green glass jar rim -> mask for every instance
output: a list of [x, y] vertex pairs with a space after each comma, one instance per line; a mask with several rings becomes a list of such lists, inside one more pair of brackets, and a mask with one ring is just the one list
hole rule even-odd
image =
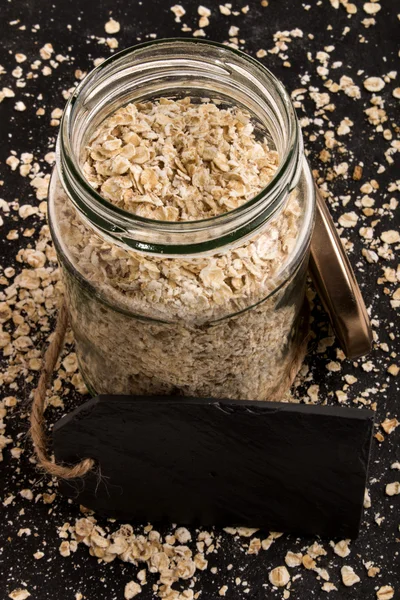
[[[296, 185], [302, 166], [302, 138], [296, 115], [289, 96], [281, 82], [265, 67], [258, 61], [247, 54], [220, 43], [188, 38], [171, 38], [146, 42], [123, 50], [110, 57], [90, 72], [74, 91], [68, 101], [62, 117], [57, 147], [57, 166], [62, 185], [78, 209], [96, 229], [100, 230], [105, 236], [130, 248], [149, 253], [175, 255], [208, 253], [238, 242], [243, 242], [263, 225], [281, 206], [288, 194]], [[201, 48], [215, 49], [227, 56], [237, 57], [262, 74], [278, 93], [288, 129], [285, 149], [273, 178], [258, 194], [236, 209], [205, 219], [181, 222], [169, 221], [160, 221], [139, 216], [118, 207], [104, 198], [87, 182], [71, 144], [71, 135], [74, 122], [74, 113], [78, 106], [80, 96], [84, 90], [104, 74], [111, 67], [128, 56], [133, 56], [146, 49], [163, 47], [167, 50], [177, 46], [182, 46], [188, 49]], [[203, 240], [196, 242], [191, 240], [203, 232], [223, 226], [224, 231], [212, 239]], [[169, 238], [179, 239], [178, 243], [164, 241], [160, 243], [151, 239], [152, 233]], [[139, 233], [135, 236], [130, 233], [135, 229]], [[142, 232], [148, 239], [140, 239]], [[287, 175], [291, 166], [291, 176]]]

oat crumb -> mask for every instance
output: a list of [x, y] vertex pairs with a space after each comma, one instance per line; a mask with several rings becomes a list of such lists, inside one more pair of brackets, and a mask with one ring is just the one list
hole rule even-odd
[[179, 23], [181, 22], [181, 17], [185, 15], [186, 14], [186, 10], [184, 9], [182, 5], [177, 4], [169, 8], [174, 13], [176, 22]]
[[381, 423], [381, 426], [387, 434], [391, 434], [398, 426], [400, 424], [398, 420], [395, 418], [391, 418], [393, 419], [384, 419], [386, 420]]
[[22, 112], [26, 110], [26, 105], [21, 101], [17, 101], [15, 104], [14, 109], [19, 112]]
[[399, 495], [400, 493], [400, 482], [398, 481], [397, 481], [387, 484], [385, 490], [387, 495], [390, 496]]
[[105, 32], [110, 35], [118, 33], [120, 30], [120, 23], [112, 18], [108, 19], [110, 20], [104, 25]]
[[25, 600], [31, 595], [27, 589], [19, 588], [17, 588], [7, 596], [13, 600]]
[[332, 583], [330, 582], [326, 582], [322, 585], [321, 589], [326, 592], [337, 591], [337, 587]]
[[141, 586], [137, 583], [133, 581], [131, 581], [126, 584], [124, 591], [124, 596], [125, 600], [130, 600], [140, 594], [142, 590]]
[[339, 556], [343, 558], [347, 557], [350, 553], [349, 542], [351, 541], [347, 539], [339, 542], [335, 544], [334, 548], [334, 552]]
[[394, 364], [393, 364], [388, 367], [387, 372], [391, 375], [395, 377], [399, 374], [400, 370], [400, 368], [398, 365]]
[[353, 568], [349, 566], [343, 566], [341, 569], [341, 574], [342, 580], [345, 586], [350, 587], [359, 582], [360, 582], [360, 577], [355, 573]]
[[211, 14], [211, 10], [208, 8], [202, 5], [201, 5], [199, 6], [198, 7], [198, 12], [199, 16], [208, 18]]

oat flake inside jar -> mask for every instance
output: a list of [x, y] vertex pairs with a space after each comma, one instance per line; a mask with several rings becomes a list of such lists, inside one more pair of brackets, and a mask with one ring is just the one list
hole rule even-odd
[[170, 394], [260, 400], [272, 399], [293, 362], [301, 321], [308, 256], [314, 217], [314, 194], [311, 173], [304, 157], [301, 133], [290, 98], [280, 82], [258, 62], [244, 54], [222, 45], [196, 40], [160, 40], [119, 52], [90, 73], [75, 91], [67, 105], [60, 129], [56, 166], [50, 183], [49, 220], [62, 271], [67, 303], [81, 372], [92, 394]]

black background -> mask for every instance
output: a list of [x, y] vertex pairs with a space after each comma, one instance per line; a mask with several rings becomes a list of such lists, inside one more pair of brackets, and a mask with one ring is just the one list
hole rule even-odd
[[[249, 0], [250, 12], [246, 15], [225, 17], [218, 12], [218, 3], [210, 0], [203, 3], [212, 9], [211, 25], [206, 28], [207, 39], [226, 42], [230, 25], [240, 26], [239, 37], [247, 40], [243, 48], [253, 56], [259, 48], [272, 49], [274, 32], [300, 28], [305, 35], [292, 41], [287, 52], [291, 67], [286, 69], [281, 58], [271, 53], [262, 60], [284, 83], [289, 90], [312, 86], [326, 92], [316, 70], [315, 53], [333, 44], [332, 61], [342, 61], [342, 65], [329, 73], [336, 82], [343, 75], [350, 75], [361, 89], [361, 100], [353, 100], [342, 93], [330, 95], [337, 108], [325, 123], [313, 122], [304, 130], [306, 147], [312, 167], [324, 175], [328, 168], [317, 159], [324, 145], [321, 130], [337, 127], [346, 115], [354, 121], [351, 135], [344, 140], [349, 151], [344, 156], [336, 155], [335, 162], [348, 161], [350, 174], [355, 164], [365, 164], [362, 182], [339, 178], [329, 186], [336, 198], [342, 194], [351, 193], [351, 202], [345, 209], [336, 199], [330, 203], [335, 220], [344, 212], [355, 210], [360, 216], [358, 226], [343, 233], [355, 244], [350, 256], [370, 309], [378, 341], [388, 343], [391, 351], [399, 351], [398, 337], [393, 341], [388, 337], [391, 332], [398, 336], [398, 320], [383, 286], [376, 283], [384, 267], [397, 267], [396, 260], [370, 265], [362, 257], [358, 228], [379, 217], [374, 236], [396, 227], [389, 212], [367, 219], [354, 204], [361, 183], [376, 177], [381, 187], [375, 197], [378, 208], [397, 194], [387, 192], [387, 184], [399, 177], [399, 161], [389, 168], [383, 154], [391, 144], [367, 122], [364, 112], [372, 95], [361, 87], [366, 76], [383, 74], [400, 68], [398, 52], [400, 6], [397, 0], [382, 0], [376, 26], [366, 29], [361, 22], [368, 15], [362, 11], [362, 1], [355, 0], [358, 13], [350, 18], [343, 7], [336, 11], [327, 0], [270, 0], [268, 7], [262, 7], [258, 0]], [[148, 39], [147, 34], [155, 33], [159, 38], [183, 35], [170, 10], [173, 1], [153, 0], [60, 1], [53, 4], [46, 1], [0, 0], [0, 62], [7, 72], [0, 77], [0, 86], [13, 87], [17, 97], [0, 104], [0, 179], [4, 181], [0, 196], [10, 202], [17, 198], [26, 203], [36, 203], [29, 181], [10, 171], [4, 162], [11, 152], [33, 152], [37, 160], [53, 148], [57, 129], [50, 126], [50, 111], [65, 104], [61, 91], [74, 86], [74, 69], [91, 70], [95, 58], [108, 56], [111, 51], [94, 36], [105, 37], [104, 26], [110, 15], [121, 23], [121, 31], [116, 35], [120, 49]], [[11, 505], [1, 508], [0, 598], [5, 598], [12, 589], [26, 585], [35, 600], [72, 599], [78, 591], [88, 600], [123, 598], [124, 584], [135, 577], [136, 567], [117, 561], [111, 564], [98, 564], [83, 545], [69, 559], [59, 556], [57, 527], [80, 516], [79, 508], [59, 497], [51, 506], [17, 497]], [[400, 478], [398, 472], [390, 469], [391, 463], [400, 459], [399, 428], [380, 444], [374, 439], [370, 478], [372, 506], [366, 513], [360, 537], [351, 544], [351, 555], [344, 560], [333, 554], [327, 540], [322, 541], [329, 554], [318, 561], [319, 566], [327, 568], [338, 590], [328, 596], [335, 599], [372, 600], [381, 585], [391, 585], [396, 589], [395, 598], [400, 598], [399, 538], [399, 497], [385, 497], [385, 484]], [[229, 585], [226, 597], [235, 600], [242, 598], [282, 598], [282, 590], [273, 590], [268, 581], [268, 571], [283, 563], [286, 552], [303, 550], [315, 540], [285, 536], [257, 556], [246, 556], [246, 538], [237, 539], [218, 530], [219, 548], [217, 553], [209, 555], [209, 569], [198, 575], [194, 588], [206, 600], [219, 599], [218, 591], [223, 584]], [[349, 404], [360, 395], [378, 403], [377, 424], [388, 416], [398, 416], [398, 380], [387, 375], [387, 366], [399, 360], [376, 347], [370, 358], [374, 369], [366, 371], [358, 364], [344, 361], [340, 373], [327, 372], [326, 363], [336, 359], [336, 347], [329, 347], [325, 353], [316, 353], [317, 339], [313, 342], [307, 361], [310, 377], [298, 393], [303, 393], [311, 383], [320, 384], [320, 398], [335, 402], [334, 391], [343, 388], [343, 374], [355, 374], [359, 381], [349, 390]], [[0, 469], [1, 487], [0, 500], [29, 486], [37, 494], [54, 489], [55, 485], [38, 473], [25, 452], [17, 467], [6, 449]], [[28, 81], [25, 88], [17, 89], [11, 71], [17, 66], [13, 55], [20, 51], [29, 57], [22, 67], [39, 58], [39, 48], [50, 41], [56, 52], [71, 57], [47, 77], [41, 76]], [[316, 574], [303, 568], [292, 570], [291, 600], [325, 597]], [[14, 242], [5, 238], [7, 230], [39, 224], [38, 217], [31, 217], [21, 225], [11, 218], [1, 227], [0, 254], [4, 267], [14, 265], [18, 248], [30, 241], [22, 237]], [[27, 404], [31, 387], [20, 381], [19, 396], [24, 399], [7, 420], [7, 433], [27, 444]], [[400, 124], [399, 101], [392, 97], [391, 89], [399, 86], [399, 77], [381, 92], [389, 119], [387, 125], [395, 133], [394, 123]], [[351, 588], [345, 588], [339, 579], [342, 564], [352, 565], [362, 581]], [[182, 20], [197, 29], [197, 1], [185, 0], [186, 15]], [[314, 329], [317, 338], [327, 336], [326, 316], [316, 307]], [[312, 116], [316, 106], [307, 94], [298, 116]], [[367, 578], [365, 561], [371, 561], [382, 570], [376, 578]], [[20, 114], [13, 109], [16, 100], [23, 100], [28, 109]], [[72, 390], [65, 404], [69, 407], [81, 400]], [[19, 537], [16, 532], [25, 526], [31, 529], [32, 535]], [[38, 106], [46, 106], [46, 115], [38, 118], [35, 113]], [[46, 556], [38, 561], [32, 557], [36, 550], [42, 550]], [[378, 163], [388, 167], [381, 176], [376, 174]], [[149, 584], [139, 598], [151, 598]], [[61, 412], [53, 409], [49, 418], [59, 419]], [[311, 79], [303, 86], [300, 80], [307, 72]], [[234, 580], [238, 576], [249, 585], [235, 585]], [[242, 0], [233, 0], [235, 9], [245, 5]], [[375, 521], [376, 516], [385, 518], [379, 526]], [[219, 567], [216, 575], [209, 570], [212, 566]], [[40, 30], [31, 31], [34, 24], [40, 24]], [[268, 532], [258, 532], [258, 537], [266, 537]], [[43, 169], [49, 172], [50, 166], [43, 162]], [[21, 20], [17, 25], [9, 25], [15, 19]], [[15, 393], [6, 388], [5, 395]]]

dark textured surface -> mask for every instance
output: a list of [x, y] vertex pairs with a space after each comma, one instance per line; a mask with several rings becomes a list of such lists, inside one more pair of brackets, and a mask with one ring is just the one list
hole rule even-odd
[[62, 482], [61, 491], [81, 504], [108, 516], [142, 522], [175, 522], [187, 525], [205, 525], [262, 527], [270, 530], [329, 536], [355, 537], [358, 533], [362, 510], [373, 421], [373, 411], [336, 407], [327, 407], [241, 401], [148, 397], [100, 396], [89, 401], [58, 422], [53, 431], [54, 450], [57, 461], [73, 464], [77, 458], [92, 457], [99, 466], [102, 477], [100, 483], [95, 472], [76, 482]]
[[[327, 371], [326, 364], [337, 359], [337, 346], [329, 346], [317, 353], [318, 341], [329, 334], [325, 314], [316, 307], [313, 326], [316, 336], [308, 357], [309, 379], [298, 393], [303, 398], [310, 383], [320, 385], [320, 399], [336, 403], [335, 391], [342, 389], [344, 375], [356, 375], [357, 381], [347, 392], [350, 405], [359, 398], [377, 403], [377, 425], [387, 417], [398, 416], [399, 378], [390, 378], [385, 371], [390, 364], [398, 362], [398, 329], [398, 313], [391, 308], [386, 288], [392, 292], [396, 285], [376, 284], [385, 267], [397, 268], [398, 260], [380, 259], [375, 265], [365, 262], [360, 250], [368, 245], [358, 236], [358, 228], [378, 220], [373, 236], [397, 227], [393, 213], [383, 208], [391, 197], [400, 197], [397, 191], [388, 192], [388, 184], [399, 178], [399, 154], [393, 155], [394, 165], [390, 167], [383, 154], [391, 145], [367, 120], [364, 110], [370, 107], [371, 94], [362, 89], [363, 77], [399, 70], [398, 46], [399, 0], [383, 0], [375, 25], [366, 30], [361, 21], [368, 17], [357, 0], [358, 13], [350, 18], [343, 7], [335, 11], [328, 0], [270, 0], [268, 8], [262, 8], [257, 0], [249, 0], [250, 12], [245, 16], [223, 17], [214, 2], [203, 2], [214, 10], [210, 25], [206, 30], [208, 39], [227, 41], [229, 26], [238, 25], [247, 51], [254, 56], [258, 48], [274, 48], [273, 33], [298, 27], [305, 33], [288, 44], [289, 69], [277, 54], [268, 54], [262, 61], [281, 79], [290, 91], [299, 88], [326, 90], [317, 72], [316, 53], [332, 45], [331, 60], [342, 63], [328, 74], [337, 82], [342, 75], [350, 75], [361, 89], [361, 100], [355, 100], [342, 93], [330, 95], [336, 107], [333, 112], [314, 118], [315, 105], [307, 93], [298, 114], [311, 120], [304, 128], [305, 144], [312, 167], [327, 177], [333, 164], [347, 160], [351, 171], [355, 164], [363, 163], [362, 181], [342, 178], [327, 183], [334, 196], [329, 205], [336, 222], [341, 214], [354, 209], [360, 217], [358, 226], [343, 233], [355, 246], [350, 256], [374, 322], [377, 343], [371, 356], [372, 368], [363, 369], [360, 362], [342, 361], [338, 372]], [[23, 178], [4, 164], [10, 153], [33, 152], [37, 161], [53, 148], [57, 129], [50, 126], [50, 111], [65, 104], [62, 91], [75, 85], [74, 69], [91, 70], [95, 58], [109, 56], [110, 50], [94, 36], [105, 37], [104, 26], [111, 12], [121, 24], [121, 32], [116, 36], [122, 49], [155, 34], [159, 37], [183, 35], [173, 17], [166, 0], [112, 0], [92, 1], [0, 0], [1, 63], [7, 72], [0, 77], [0, 85], [14, 88], [17, 97], [0, 104], [0, 122], [0, 197], [11, 203], [18, 198], [23, 203], [38, 204], [28, 178]], [[73, 600], [79, 591], [86, 600], [122, 600], [124, 585], [136, 576], [137, 567], [124, 563], [100, 564], [83, 545], [69, 559], [60, 557], [57, 528], [80, 517], [79, 507], [58, 496], [52, 504], [43, 504], [39, 494], [56, 490], [56, 486], [34, 468], [27, 436], [28, 400], [37, 375], [30, 382], [27, 371], [17, 378], [16, 388], [4, 383], [4, 395], [17, 395], [20, 401], [17, 407], [9, 410], [6, 434], [26, 450], [19, 461], [11, 458], [9, 447], [4, 450], [4, 462], [0, 464], [0, 502], [13, 495], [16, 499], [6, 506], [1, 505], [0, 600], [16, 587], [27, 586], [34, 600]], [[326, 595], [316, 574], [303, 568], [291, 569], [292, 580], [290, 600], [329, 598], [336, 600], [375, 600], [378, 587], [391, 584], [395, 589], [395, 600], [400, 597], [399, 536], [399, 496], [385, 496], [385, 485], [400, 478], [390, 465], [400, 458], [400, 427], [380, 444], [374, 438], [369, 483], [372, 506], [365, 514], [359, 538], [351, 544], [351, 554], [345, 559], [338, 557], [325, 540], [326, 553], [317, 564], [326, 568], [339, 591]], [[194, 589], [206, 600], [217, 600], [220, 586], [229, 584], [228, 600], [282, 598], [282, 590], [273, 590], [268, 581], [269, 569], [283, 564], [286, 551], [304, 551], [316, 538], [284, 536], [257, 556], [246, 554], [248, 540], [235, 538], [220, 531], [219, 552], [208, 556], [209, 569], [199, 574]], [[14, 52], [26, 53], [25, 73], [30, 63], [39, 58], [39, 49], [47, 42], [70, 60], [60, 63], [49, 78], [41, 74], [27, 81], [25, 88], [17, 88], [11, 71], [16, 67]], [[42, 223], [36, 215], [21, 222], [13, 210], [0, 229], [0, 255], [3, 268], [13, 266], [18, 273], [24, 266], [15, 260], [18, 250], [33, 243], [33, 238], [6, 239], [9, 229], [40, 228]], [[354, 122], [352, 133], [343, 140], [350, 153], [333, 152], [333, 162], [325, 164], [317, 160], [324, 145], [323, 131], [336, 128], [345, 116]], [[355, 201], [361, 197], [360, 184], [376, 177], [380, 187], [374, 197], [378, 213], [367, 219]], [[388, 118], [388, 123], [394, 134], [399, 123], [399, 101], [394, 99], [391, 90], [399, 85], [399, 77], [381, 92]], [[48, 407], [47, 419], [54, 423], [60, 416], [82, 401], [82, 397], [66, 384], [65, 408]], [[344, 563], [352, 566], [362, 581], [349, 589], [341, 584], [340, 569]], [[196, 28], [198, 1], [183, 1], [187, 14], [183, 20]], [[35, 333], [35, 347], [43, 349], [48, 331], [39, 324]], [[375, 578], [368, 578], [364, 564], [370, 560], [382, 570]], [[32, 489], [35, 500], [27, 501], [18, 494], [24, 488]], [[15, 100], [24, 100], [28, 109], [21, 114], [14, 110]], [[139, 598], [148, 600], [153, 597], [149, 585]], [[348, 194], [351, 199], [346, 208], [338, 197]], [[101, 518], [100, 524], [114, 531], [116, 526]], [[45, 116], [35, 116], [39, 105], [46, 108]], [[44, 558], [35, 561], [33, 552], [44, 551]], [[17, 535], [22, 528], [30, 528], [31, 535]], [[248, 586], [233, 583], [238, 575]], [[42, 170], [49, 172], [51, 166], [41, 161]], [[379, 347], [378, 343], [388, 343], [389, 352]], [[380, 163], [387, 169], [377, 176]], [[259, 537], [266, 537], [268, 532], [258, 532]]]

